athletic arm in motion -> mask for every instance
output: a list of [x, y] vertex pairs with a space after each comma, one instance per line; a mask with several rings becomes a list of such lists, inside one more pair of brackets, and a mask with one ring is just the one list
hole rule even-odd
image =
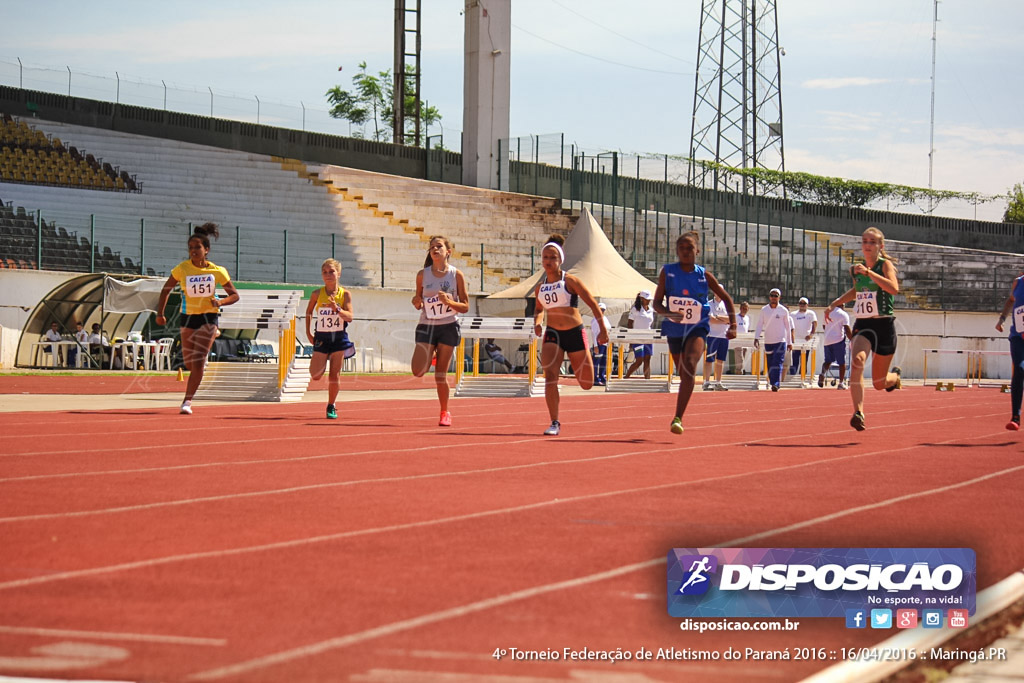
[[[583, 283], [576, 276], [566, 273], [566, 285], [581, 298], [591, 311], [600, 314], [600, 310], [598, 304], [592, 295]], [[608, 332], [603, 315], [596, 315], [595, 318], [598, 322], [600, 330], [596, 344], [603, 345], [608, 343]]]

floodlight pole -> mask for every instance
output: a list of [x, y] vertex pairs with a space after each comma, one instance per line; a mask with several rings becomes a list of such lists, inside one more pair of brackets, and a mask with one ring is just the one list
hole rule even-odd
[[[929, 158], [928, 181], [928, 186], [929, 190], [933, 189], [933, 173], [934, 151], [935, 99], [936, 77], [937, 28], [938, 14], [938, 4], [939, 0], [934, 0], [932, 47], [930, 113]], [[932, 209], [932, 199], [929, 195], [929, 213]]]

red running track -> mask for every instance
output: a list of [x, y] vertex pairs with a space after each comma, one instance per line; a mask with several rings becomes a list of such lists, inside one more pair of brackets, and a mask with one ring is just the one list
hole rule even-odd
[[797, 632], [684, 633], [665, 610], [665, 556], [672, 547], [972, 547], [977, 551], [979, 590], [1024, 567], [1024, 461], [1020, 435], [1004, 431], [1008, 397], [990, 389], [943, 393], [912, 387], [897, 393], [867, 395], [868, 432], [849, 429], [849, 393], [826, 390], [695, 394], [682, 437], [668, 432], [675, 396], [602, 394], [562, 398], [562, 436], [542, 437], [548, 418], [542, 399], [478, 399], [453, 401], [454, 427], [439, 428], [431, 401], [372, 401], [344, 404], [341, 420], [325, 421], [318, 404], [198, 407], [190, 419], [169, 410], [0, 414], [0, 673], [99, 679], [251, 681], [336, 680], [382, 681], [675, 680], [691, 676], [729, 680], [798, 680], [832, 662], [690, 661], [623, 662], [494, 660], [494, 649], [573, 650], [838, 648], [871, 645], [888, 632], [847, 630], [840, 619], [803, 620]]

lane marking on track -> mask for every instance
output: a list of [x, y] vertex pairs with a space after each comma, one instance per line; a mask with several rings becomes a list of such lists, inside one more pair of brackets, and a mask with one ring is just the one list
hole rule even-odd
[[[247, 465], [287, 463], [329, 458], [398, 453], [407, 451], [390, 449], [376, 449], [372, 450], [331, 453], [290, 458], [266, 458], [235, 461], [224, 461], [209, 463], [195, 463], [123, 470], [110, 470], [32, 475], [17, 477], [0, 478], [0, 483], [84, 476], [94, 476], [142, 473], [146, 472], [173, 471], [214, 467], [230, 467]], [[65, 457], [97, 451], [106, 454], [126, 450], [152, 450], [160, 447], [149, 445], [119, 449], [98, 449], [94, 451], [79, 451], [63, 452], [49, 451], [34, 453], [10, 454], [10, 457], [25, 456], [59, 455]], [[549, 437], [540, 436], [513, 442], [502, 441], [498, 442], [447, 443], [443, 449], [499, 444], [538, 442], [551, 442]], [[307, 441], [336, 440], [337, 434], [324, 436], [284, 437], [277, 439], [255, 439], [249, 441], [255, 443], [271, 443], [276, 441], [301, 439]], [[764, 420], [745, 420], [744, 425], [775, 424], [778, 420], [778, 411], [767, 409], [754, 411], [746, 410], [741, 412], [754, 414], [767, 411], [773, 418]], [[734, 425], [736, 421], [734, 417], [724, 422], [713, 424], [703, 424], [688, 428], [691, 434], [695, 432], [710, 432], [722, 426]], [[664, 434], [663, 428], [640, 430], [634, 427], [631, 432], [616, 432], [594, 435], [599, 438], [627, 434]], [[612, 417], [574, 421], [574, 426], [621, 420], [621, 407]], [[845, 413], [829, 413], [818, 415], [808, 415], [804, 411], [800, 418], [823, 419], [841, 416]], [[437, 434], [437, 428], [403, 431], [402, 435]], [[379, 431], [357, 433], [348, 433], [343, 436], [347, 439], [369, 436], [381, 436]], [[248, 443], [243, 441], [226, 442], [203, 442], [206, 446]], [[918, 424], [910, 422], [873, 428], [875, 430]], [[888, 413], [916, 413], [915, 408], [902, 408]], [[520, 427], [519, 423], [487, 426], [492, 429], [507, 427]], [[660, 417], [646, 416], [645, 420], [660, 420]], [[992, 417], [992, 412], [972, 417]], [[848, 430], [839, 430], [831, 433], [841, 433]]]
[[84, 638], [102, 640], [129, 641], [185, 645], [221, 647], [227, 645], [228, 641], [224, 639], [152, 634], [59, 629], [21, 626], [8, 626], [0, 625], [0, 634], [27, 635], [35, 636]]
[[[511, 603], [566, 589], [572, 589], [665, 564], [665, 556], [655, 559], [631, 564], [585, 576], [533, 587], [388, 624], [226, 666], [195, 673], [188, 676], [188, 680], [213, 680], [243, 674], [353, 645], [480, 612]], [[1024, 470], [1024, 464], [954, 484], [903, 495], [806, 520], [801, 522], [717, 543], [714, 547], [736, 547], [782, 533], [889, 506], [918, 498], [939, 494]]]
[[[80, 511], [46, 513], [0, 518], [0, 524], [55, 519], [70, 519], [100, 515], [115, 514], [189, 505], [289, 494], [366, 484], [394, 483], [460, 476], [470, 476], [500, 472], [613, 460], [637, 455], [641, 456], [698, 449], [731, 447], [751, 443], [749, 439], [732, 442], [640, 450], [574, 459], [544, 461], [494, 467], [379, 478], [320, 483], [265, 490], [207, 496]], [[455, 444], [445, 444], [402, 449], [388, 449], [362, 452], [358, 455], [375, 454], [416, 453], [435, 450], [450, 453]], [[771, 441], [781, 441], [836, 434], [849, 433], [849, 428], [833, 432], [816, 432], [799, 435], [790, 434], [758, 439], [755, 445]], [[976, 418], [976, 416], [962, 416], [957, 417], [887, 426], [876, 429], [897, 429], [905, 426]], [[540, 436], [526, 439], [502, 442], [502, 446], [525, 443], [550, 441], [548, 437]], [[294, 460], [309, 460], [327, 457], [349, 457], [356, 454], [335, 454], [330, 456], [304, 456]], [[460, 443], [460, 447], [494, 446], [493, 442]], [[611, 433], [605, 436], [641, 434], [636, 429], [626, 432]]]
[[[98, 453], [108, 454], [113, 452], [152, 449], [152, 445], [131, 447], [79, 450], [58, 450], [32, 451], [21, 453], [0, 453], [0, 457], [41, 456], [55, 456], [66, 457], [80, 454], [84, 455]], [[564, 401], [560, 412], [567, 414], [583, 413], [590, 414], [611, 411], [616, 417], [621, 418], [623, 409], [631, 407], [617, 402], [613, 405], [596, 405], [592, 402], [586, 406], [578, 406], [579, 401]], [[770, 413], [778, 417], [788, 411], [797, 411], [802, 416], [807, 407], [803, 402], [796, 405], [784, 406], [761, 405], [755, 410], [743, 410], [742, 412], [761, 412]], [[167, 436], [168, 432], [167, 425], [169, 419], [178, 418], [174, 416], [161, 416], [159, 421], [163, 426], [149, 430], [136, 430], [128, 432], [118, 432], [119, 436], [130, 434], [154, 434]], [[189, 429], [198, 435], [208, 432], [224, 433], [224, 425], [203, 422]], [[0, 442], [5, 438], [14, 439], [52, 439], [56, 434], [47, 432], [29, 435], [23, 434], [0, 436]], [[496, 412], [489, 405], [487, 411], [459, 413], [458, 418], [489, 418]], [[214, 445], [232, 443], [257, 443], [266, 441], [293, 440], [299, 437], [282, 437], [278, 439], [253, 439], [236, 442], [208, 442]], [[517, 410], [517, 414], [536, 414], [546, 419], [546, 408], [542, 405], [530, 410]], [[278, 422], [270, 425], [245, 425], [246, 430], [255, 429], [268, 429], [281, 430], [282, 424]], [[294, 416], [299, 422], [318, 418], [319, 414], [304, 413]], [[437, 428], [432, 426], [405, 433], [437, 433]], [[381, 413], [380, 408], [366, 408], [367, 417], [378, 417]], [[316, 436], [307, 436], [302, 438], [313, 440], [337, 438], [337, 434]], [[379, 435], [379, 431], [345, 434], [346, 437]], [[905, 407], [885, 412], [914, 412], [913, 408]], [[930, 404], [933, 399], [925, 394], [918, 403]], [[104, 425], [113, 422], [139, 422], [135, 420], [104, 421]], [[405, 408], [394, 408], [388, 407], [388, 415]], [[422, 409], [408, 408], [418, 416], [422, 414]], [[820, 400], [808, 402], [811, 406], [820, 407]], [[985, 403], [974, 402], [971, 406], [988, 407]], [[950, 410], [964, 407], [959, 404], [947, 406]], [[74, 436], [80, 438], [83, 433], [75, 431]], [[704, 427], [699, 425], [687, 429], [701, 429]], [[237, 417], [238, 421], [247, 420], [245, 416]], [[628, 400], [635, 397], [628, 396], [627, 403], [638, 403]], [[901, 400], [903, 406], [913, 405]], [[259, 416], [253, 416], [252, 420], [261, 420]], [[569, 406], [563, 404], [567, 402], [573, 404]], [[728, 412], [741, 412], [735, 409]], [[572, 399], [584, 397], [566, 397]], [[432, 421], [432, 417], [423, 419]], [[324, 427], [330, 428], [325, 422]]]
[[[396, 531], [403, 531], [535, 510], [566, 504], [632, 494], [732, 480], [793, 470], [818, 465], [871, 457], [914, 449], [918, 446], [900, 448], [828, 458], [815, 461], [705, 478], [554, 499], [521, 505], [373, 528], [347, 531], [237, 548], [188, 553], [128, 562], [101, 567], [61, 572], [0, 583], [0, 591], [66, 580], [96, 576], [187, 561], [214, 559], [311, 545], [315, 544]], [[973, 438], [988, 438], [1002, 434], [998, 432]], [[1023, 466], [1002, 471], [1006, 473], [1022, 469]]]

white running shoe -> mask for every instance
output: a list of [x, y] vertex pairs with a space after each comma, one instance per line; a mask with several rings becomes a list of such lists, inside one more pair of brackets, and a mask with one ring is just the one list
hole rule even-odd
[[180, 408], [180, 414], [187, 415], [192, 415], [192, 409], [190, 400], [185, 400], [182, 404]]
[[556, 436], [560, 434], [560, 423], [558, 420], [554, 420], [551, 424], [543, 433], [545, 435]]
[[844, 381], [840, 382], [837, 388], [840, 390], [844, 390], [848, 389], [848, 383], [845, 379]]
[[703, 383], [702, 390], [704, 391], [708, 391], [712, 390], [712, 387], [710, 382], [707, 381]]
[[717, 391], [727, 391], [730, 390], [721, 383], [722, 382], [717, 382], [714, 386], [714, 390]]

